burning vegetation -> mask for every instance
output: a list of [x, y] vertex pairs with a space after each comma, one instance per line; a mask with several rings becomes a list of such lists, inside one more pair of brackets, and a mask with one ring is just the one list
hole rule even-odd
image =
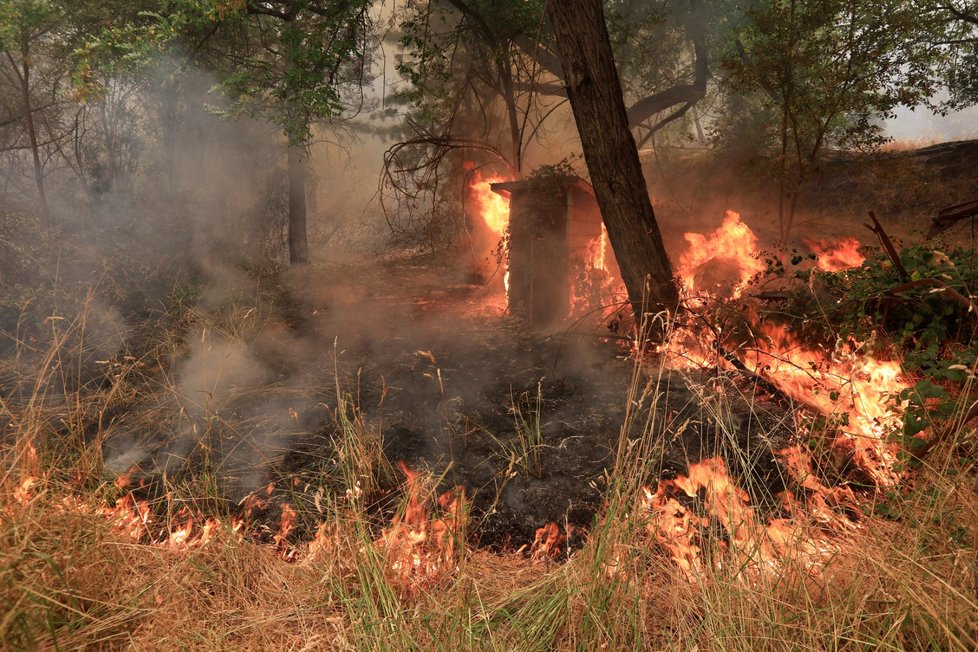
[[[0, 289], [0, 649], [209, 648], [332, 650], [978, 649], [978, 270], [974, 239], [956, 226], [978, 215], [972, 188], [978, 143], [953, 143], [907, 152], [879, 152], [882, 120], [902, 104], [934, 103], [939, 70], [956, 69], [946, 88], [956, 109], [974, 90], [962, 89], [978, 22], [965, 7], [766, 2], [705, 8], [696, 3], [521, 2], [398, 3], [219, 0], [132, 3], [19, 0], [0, 12]], [[363, 179], [382, 162], [379, 187]]]
[[[940, 536], [973, 537], [973, 489], [959, 488], [953, 520], [894, 539], [892, 533], [936, 512], [922, 502], [935, 486], [911, 455], [936, 439], [950, 437], [936, 419], [906, 436], [915, 408], [915, 376], [892, 357], [902, 350], [898, 342], [874, 339], [873, 333], [807, 329], [803, 321], [779, 318], [786, 305], [801, 311], [803, 294], [823, 301], [841, 286], [852, 296], [863, 277], [894, 265], [851, 241], [808, 243], [809, 255], [792, 254], [791, 275], [775, 253], [761, 251], [757, 236], [730, 210], [719, 227], [705, 234], [687, 231], [676, 274], [683, 284], [684, 311], [671, 317], [665, 341], [656, 346], [619, 338], [622, 294], [604, 229], [596, 228], [574, 248], [561, 236], [567, 258], [577, 256], [608, 302], [595, 311], [578, 302], [580, 274], [562, 276], [566, 313], [546, 323], [572, 323], [586, 313], [608, 339], [597, 344], [630, 361], [632, 372], [620, 434], [607, 440], [619, 452], [599, 464], [590, 484], [601, 502], [574, 517], [539, 522], [520, 539], [492, 524], [501, 515], [558, 476], [559, 450], [574, 439], [553, 435], [544, 378], [533, 393], [509, 396], [510, 440], [492, 438], [495, 453], [459, 451], [434, 459], [398, 447], [337, 383], [330, 447], [336, 452], [316, 476], [304, 461], [228, 503], [227, 480], [200, 455], [230, 456], [200, 434], [183, 470], [149, 465], [178, 449], [167, 443], [108, 483], [93, 487], [91, 475], [64, 476], [44, 461], [51, 453], [35, 424], [6, 404], [15, 443], [2, 513], [8, 551], [35, 549], [48, 562], [5, 584], [8, 593], [27, 580], [44, 587], [49, 571], [65, 578], [64, 589], [34, 589], [53, 601], [59, 593], [83, 606], [60, 617], [88, 620], [112, 639], [125, 627], [138, 627], [136, 637], [163, 636], [158, 615], [189, 608], [181, 591], [199, 594], [216, 574], [258, 584], [258, 599], [270, 606], [287, 595], [317, 596], [330, 614], [324, 642], [352, 637], [353, 614], [373, 613], [399, 622], [404, 645], [426, 645], [424, 635], [406, 621], [408, 611], [468, 602], [475, 591], [484, 628], [515, 644], [531, 628], [557, 645], [591, 635], [571, 623], [573, 610], [588, 608], [601, 590], [615, 628], [604, 640], [662, 642], [650, 627], [667, 626], [695, 640], [694, 610], [677, 596], [693, 593], [718, 611], [717, 628], [736, 622], [732, 591], [759, 608], [798, 604], [813, 621], [842, 594], [865, 605], [875, 591], [927, 591], [928, 601], [915, 597], [921, 608], [958, 610], [952, 621], [915, 620], [903, 643], [934, 639], [967, 647], [970, 599], [953, 588], [968, 566], [937, 556]], [[470, 206], [490, 234], [482, 254], [511, 278], [473, 298], [496, 310], [476, 319], [502, 323], [513, 319], [514, 233], [506, 201], [523, 188], [490, 176], [470, 184]], [[117, 607], [96, 607], [129, 586], [118, 577], [93, 594], [84, 580], [92, 570], [73, 567], [76, 550], [58, 545], [55, 531], [90, 530], [101, 564], [126, 564], [135, 578], [156, 587]], [[469, 402], [444, 387], [459, 378], [438, 346], [416, 352], [412, 371], [441, 389], [436, 411]], [[624, 628], [613, 612], [640, 598], [668, 610]], [[153, 375], [137, 361], [114, 363], [117, 382], [102, 400]], [[279, 604], [275, 618], [304, 630], [321, 621], [313, 611]], [[385, 379], [380, 400], [398, 432], [399, 391]], [[581, 208], [566, 188], [581, 190], [580, 180], [561, 181], [555, 204], [565, 214]], [[466, 426], [447, 433], [462, 447], [486, 428], [475, 411]], [[276, 626], [245, 634], [242, 640], [270, 642], [288, 635]], [[487, 484], [469, 465], [472, 458], [497, 469]], [[183, 563], [195, 569], [181, 581], [165, 568]], [[544, 618], [550, 600], [563, 605], [556, 623]], [[230, 406], [203, 413], [191, 433]], [[897, 613], [876, 607], [876, 617], [895, 618]], [[50, 613], [59, 606], [43, 601], [35, 608]], [[514, 322], [544, 327], [524, 314]], [[211, 592], [209, 605], [232, 594]], [[548, 214], [531, 206], [527, 220]], [[77, 641], [59, 630], [59, 645]], [[938, 410], [937, 396], [921, 404]], [[883, 576], [887, 589], [869, 587]]]

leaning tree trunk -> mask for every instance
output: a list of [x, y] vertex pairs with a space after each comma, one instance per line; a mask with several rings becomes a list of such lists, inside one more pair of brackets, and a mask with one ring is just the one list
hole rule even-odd
[[580, 136], [584, 155], [600, 210], [638, 323], [646, 322], [648, 314], [675, 309], [678, 304], [678, 292], [655, 218], [634, 139], [630, 131], [620, 83], [603, 14], [601, 0], [550, 0], [547, 5], [564, 71], [568, 95]]
[[290, 145], [288, 149], [289, 208], [288, 243], [289, 247], [290, 263], [295, 265], [308, 263], [307, 221], [306, 198], [306, 168], [307, 152], [300, 146]]

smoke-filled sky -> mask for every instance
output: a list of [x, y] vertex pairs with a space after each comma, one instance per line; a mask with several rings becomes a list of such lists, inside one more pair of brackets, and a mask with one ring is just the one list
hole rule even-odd
[[913, 110], [901, 106], [896, 112], [896, 117], [885, 122], [888, 135], [899, 141], [922, 141], [922, 145], [932, 141], [937, 142], [971, 139], [978, 137], [978, 107], [972, 107], [943, 116], [936, 114], [921, 106]]

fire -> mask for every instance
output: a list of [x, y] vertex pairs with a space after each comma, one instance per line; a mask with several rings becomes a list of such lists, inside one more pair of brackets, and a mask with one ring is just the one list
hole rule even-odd
[[836, 242], [805, 240], [806, 244], [816, 256], [816, 267], [822, 271], [831, 272], [836, 272], [860, 266], [864, 262], [865, 258], [859, 251], [861, 244], [855, 237], [848, 237]]
[[[799, 560], [810, 570], [834, 550], [826, 541], [806, 534], [801, 522], [796, 519], [776, 518], [764, 523], [750, 501], [748, 494], [731, 479], [721, 458], [710, 458], [689, 466], [687, 475], [660, 481], [654, 493], [646, 487], [642, 504], [649, 517], [646, 531], [671, 557], [676, 564], [691, 577], [701, 573], [708, 563], [721, 564], [730, 556], [736, 569], [750, 572], [765, 568], [774, 568], [779, 560]], [[704, 553], [704, 533], [712, 521], [718, 522], [726, 536], [716, 543], [724, 553], [717, 558], [708, 558]], [[833, 518], [845, 520], [843, 516], [833, 513]], [[702, 509], [693, 510], [698, 503]]]
[[765, 269], [764, 263], [756, 258], [757, 239], [749, 227], [741, 222], [739, 213], [727, 210], [722, 225], [709, 235], [689, 232], [683, 235], [691, 247], [679, 257], [678, 274], [688, 293], [713, 293], [719, 285], [729, 280], [730, 274], [734, 273], [735, 279], [730, 291], [733, 298], [740, 296], [747, 283], [752, 277]]
[[279, 553], [283, 558], [290, 559], [294, 557], [295, 553], [295, 549], [291, 547], [288, 541], [288, 537], [295, 527], [296, 513], [289, 503], [284, 503], [281, 505], [280, 526], [279, 531], [275, 534], [273, 538], [275, 546]]
[[468, 509], [464, 491], [460, 486], [443, 494], [436, 500], [442, 514], [437, 517], [430, 516], [427, 507], [430, 491], [421, 475], [402, 462], [397, 465], [405, 475], [406, 501], [403, 514], [394, 518], [389, 528], [385, 529], [377, 542], [378, 547], [383, 550], [388, 561], [388, 569], [397, 579], [414, 583], [425, 583], [454, 568], [456, 543], [463, 535]]
[[103, 514], [112, 521], [116, 530], [126, 534], [134, 540], [139, 540], [148, 534], [151, 524], [151, 512], [147, 501], [136, 500], [130, 492], [115, 502], [115, 508], [103, 508]]
[[[491, 187], [492, 184], [511, 180], [506, 177], [498, 175], [484, 175], [478, 168], [470, 171], [470, 179], [468, 187], [468, 199], [471, 203], [473, 212], [479, 215], [485, 226], [497, 241], [488, 244], [487, 251], [478, 253], [490, 257], [495, 255], [504, 267], [503, 278], [504, 289], [508, 297], [509, 289], [508, 246], [507, 232], [510, 218], [509, 199], [494, 192]], [[468, 163], [467, 168], [472, 166]]]
[[608, 234], [605, 226], [602, 222], [601, 229], [601, 234], [599, 238], [591, 243], [589, 247], [589, 261], [593, 268], [601, 271], [609, 272], [607, 253], [609, 245]]
[[[880, 360], [856, 350], [825, 351], [807, 347], [780, 326], [763, 323], [755, 326], [756, 344], [748, 353], [736, 352], [737, 358], [752, 371], [768, 379], [787, 395], [837, 424], [839, 434], [833, 442], [833, 452], [841, 459], [849, 458], [880, 486], [894, 486], [898, 480], [895, 469], [897, 446], [888, 441], [888, 435], [900, 426], [902, 410], [889, 399], [909, 387], [897, 362]], [[722, 260], [728, 263], [737, 276], [732, 295], [738, 296], [749, 279], [764, 268], [757, 258], [757, 239], [736, 213], [729, 210], [723, 225], [709, 236], [695, 233], [684, 234], [691, 247], [680, 259], [679, 276], [689, 292], [697, 289], [706, 267], [713, 261]], [[729, 360], [718, 360], [712, 340], [716, 336], [707, 329], [678, 328], [660, 350], [675, 368], [703, 367], [713, 364], [727, 364]], [[864, 258], [858, 253], [859, 243], [855, 238], [846, 238], [834, 244], [808, 243], [819, 256], [818, 265], [823, 269], [842, 269], [860, 264]]]
[[839, 435], [833, 443], [833, 449], [840, 457], [851, 455], [853, 462], [880, 486], [894, 486], [899, 479], [895, 468], [898, 446], [888, 440], [888, 435], [900, 427], [902, 414], [898, 406], [894, 407], [889, 399], [909, 387], [898, 362], [881, 360], [853, 351], [840, 351], [830, 355], [809, 349], [801, 344], [782, 327], [763, 324], [756, 351], [747, 359], [747, 363], [777, 384], [786, 394], [839, 423]]
[[561, 531], [560, 527], [555, 522], [550, 522], [536, 530], [533, 542], [530, 549], [532, 559], [538, 560], [557, 557], [561, 551], [561, 547], [566, 541], [566, 537]]
[[489, 230], [498, 237], [501, 238], [505, 236], [509, 223], [509, 203], [508, 199], [492, 191], [491, 184], [511, 180], [505, 177], [497, 175], [484, 176], [480, 170], [472, 170], [469, 185], [469, 198], [474, 206], [474, 210], [482, 219]]

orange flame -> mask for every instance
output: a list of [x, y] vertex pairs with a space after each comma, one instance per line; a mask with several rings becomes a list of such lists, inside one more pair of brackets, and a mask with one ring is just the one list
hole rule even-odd
[[281, 506], [280, 527], [278, 532], [273, 537], [275, 547], [283, 558], [288, 559], [293, 559], [297, 551], [290, 544], [288, 540], [288, 536], [294, 529], [297, 514], [289, 503], [283, 503]]
[[[687, 475], [660, 482], [655, 492], [645, 489], [644, 505], [650, 516], [647, 530], [657, 543], [669, 553], [675, 563], [691, 577], [703, 571], [707, 561], [703, 553], [703, 534], [712, 520], [720, 524], [727, 537], [720, 544], [720, 548], [734, 555], [735, 568], [751, 573], [764, 568], [774, 568], [779, 559], [800, 560], [810, 571], [834, 549], [825, 541], [806, 534], [801, 522], [793, 519], [777, 518], [763, 526], [754, 507], [750, 505], [748, 494], [729, 477], [725, 464], [721, 458], [710, 458], [689, 466]], [[703, 515], [696, 513], [690, 505], [702, 500]], [[848, 520], [843, 516], [832, 513], [831, 519]], [[722, 557], [713, 562], [723, 563]]]
[[831, 242], [808, 240], [804, 241], [816, 256], [816, 267], [822, 271], [831, 272], [836, 272], [860, 266], [866, 259], [859, 251], [860, 243], [855, 237], [848, 237], [836, 242]]
[[733, 298], [740, 296], [747, 282], [755, 275], [765, 270], [764, 264], [753, 255], [757, 249], [757, 239], [749, 227], [741, 222], [739, 213], [727, 210], [722, 225], [709, 235], [689, 232], [683, 235], [691, 247], [679, 257], [678, 273], [683, 284], [689, 293], [706, 291], [711, 292], [716, 289], [717, 279], [707, 276], [712, 266], [718, 264], [723, 266], [723, 280], [727, 280], [730, 272], [735, 270], [736, 278], [731, 290]]
[[137, 501], [132, 494], [127, 494], [116, 501], [115, 507], [102, 509], [103, 514], [114, 522], [114, 527], [117, 531], [125, 533], [134, 540], [139, 540], [148, 533], [151, 522], [151, 512], [147, 501]]
[[474, 205], [475, 211], [482, 219], [490, 231], [498, 237], [503, 237], [508, 227], [510, 210], [508, 199], [492, 191], [491, 187], [493, 183], [508, 181], [508, 178], [498, 175], [492, 175], [484, 176], [480, 170], [472, 170], [469, 185], [469, 198]]
[[881, 486], [894, 486], [899, 478], [894, 468], [897, 460], [898, 446], [888, 440], [888, 435], [900, 427], [902, 416], [900, 406], [895, 407], [888, 399], [909, 387], [898, 362], [881, 360], [854, 352], [836, 352], [833, 357], [804, 347], [782, 327], [766, 324], [759, 328], [764, 335], [749, 364], [775, 382], [786, 394], [830, 417], [838, 417], [840, 434], [832, 446], [840, 454], [851, 453], [854, 463], [869, 475]]
[[[893, 486], [899, 480], [894, 468], [898, 446], [887, 441], [888, 435], [900, 426], [901, 409], [888, 400], [908, 387], [897, 362], [880, 360], [854, 352], [826, 352], [806, 347], [790, 335], [785, 328], [764, 323], [755, 327], [760, 336], [751, 355], [737, 355], [747, 366], [770, 380], [788, 395], [818, 412], [841, 423], [833, 448], [837, 455], [849, 457], [880, 486]], [[747, 280], [764, 268], [755, 253], [757, 240], [749, 228], [741, 222], [737, 213], [729, 211], [723, 225], [708, 237], [694, 233], [684, 235], [692, 247], [680, 258], [679, 273], [688, 290], [696, 289], [702, 269], [710, 262], [721, 259], [729, 262], [738, 276], [733, 295], [738, 296]], [[718, 359], [709, 340], [712, 334], [680, 327], [660, 349], [675, 367], [699, 367], [727, 362]], [[862, 263], [863, 257], [858, 253], [859, 243], [854, 237], [832, 245], [808, 243], [819, 255], [820, 269], [840, 269]]]
[[535, 531], [534, 541], [531, 546], [530, 550], [532, 558], [537, 560], [556, 557], [560, 554], [562, 544], [566, 541], [566, 537], [561, 531], [560, 527], [555, 522], [550, 522]]
[[440, 517], [430, 517], [427, 507], [429, 492], [421, 475], [402, 462], [398, 462], [398, 468], [406, 475], [405, 488], [407, 498], [403, 515], [394, 518], [388, 528], [383, 531], [376, 544], [384, 550], [388, 560], [388, 568], [397, 579], [417, 584], [432, 581], [441, 574], [455, 568], [455, 543], [462, 535], [467, 516], [467, 507], [464, 491], [460, 486], [441, 495], [437, 502], [441, 510]]

